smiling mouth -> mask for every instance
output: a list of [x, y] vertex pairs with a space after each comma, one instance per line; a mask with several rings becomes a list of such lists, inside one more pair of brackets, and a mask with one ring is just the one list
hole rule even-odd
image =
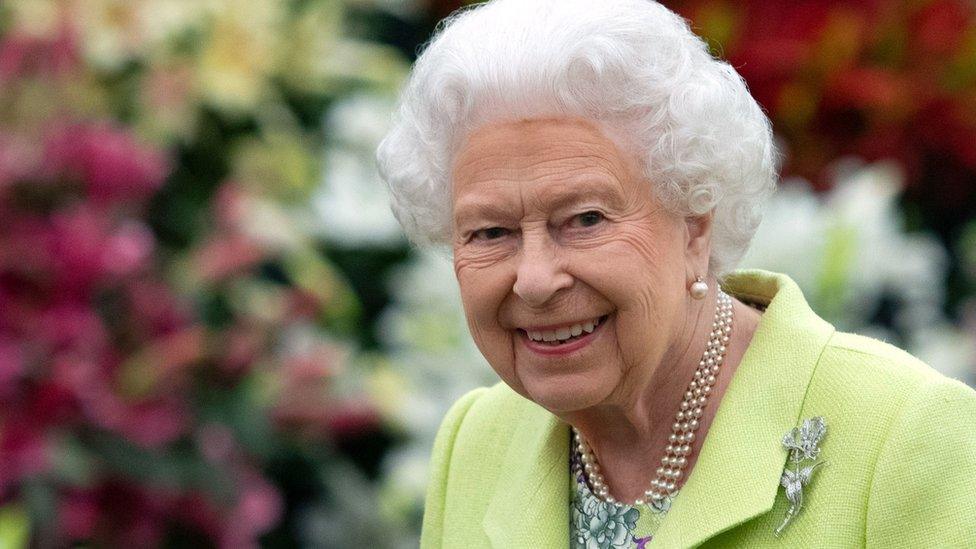
[[596, 319], [554, 330], [530, 331], [519, 329], [529, 339], [537, 344], [546, 346], [557, 347], [571, 343], [588, 335], [596, 330], [610, 315], [604, 315]]

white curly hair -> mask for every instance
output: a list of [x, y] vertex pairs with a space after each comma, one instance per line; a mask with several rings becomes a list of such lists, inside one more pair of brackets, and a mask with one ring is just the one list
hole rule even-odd
[[440, 23], [416, 63], [401, 96], [392, 127], [377, 149], [378, 172], [390, 188], [393, 212], [412, 241], [421, 246], [451, 243], [451, 177], [454, 154], [470, 132], [489, 123], [544, 118], [583, 118], [594, 122], [618, 143], [626, 142], [659, 200], [674, 213], [685, 216], [713, 213], [712, 247], [709, 272], [718, 276], [733, 268], [745, 252], [761, 220], [764, 205], [775, 184], [778, 159], [768, 119], [748, 91], [743, 79], [728, 63], [712, 57], [705, 42], [691, 32], [686, 20], [652, 0], [494, 0], [457, 11]]

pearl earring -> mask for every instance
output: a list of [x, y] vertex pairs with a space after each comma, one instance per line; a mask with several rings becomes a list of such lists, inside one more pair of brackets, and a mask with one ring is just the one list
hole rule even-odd
[[695, 282], [691, 285], [690, 292], [692, 298], [699, 300], [703, 299], [707, 296], [709, 288], [707, 284], [701, 275], [698, 275]]

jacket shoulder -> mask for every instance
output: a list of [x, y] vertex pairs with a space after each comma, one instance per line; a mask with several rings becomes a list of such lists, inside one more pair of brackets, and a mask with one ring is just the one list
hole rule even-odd
[[850, 420], [857, 424], [864, 434], [877, 442], [887, 439], [896, 420], [906, 408], [917, 406], [919, 397], [940, 398], [944, 395], [951, 394], [976, 401], [976, 391], [960, 381], [947, 377], [911, 354], [887, 343], [868, 337], [836, 331], [825, 346], [807, 393], [807, 402], [819, 408], [832, 410], [835, 415], [848, 416], [837, 420]]
[[884, 381], [887, 388], [895, 391], [904, 390], [907, 397], [910, 389], [922, 386], [945, 384], [966, 387], [964, 383], [946, 376], [911, 354], [891, 344], [870, 337], [844, 332], [835, 332], [828, 342], [821, 360], [821, 367], [840, 367], [851, 371], [851, 375], [868, 377]]
[[916, 546], [962, 547], [971, 545], [976, 536], [976, 500], [972, 499], [973, 479], [976, 475], [976, 439], [972, 435], [972, 426], [976, 421], [976, 391], [959, 381], [942, 375], [916, 359], [898, 365], [902, 367], [888, 378], [905, 388], [887, 428], [883, 442], [875, 458], [865, 519], [865, 545], [869, 547]]

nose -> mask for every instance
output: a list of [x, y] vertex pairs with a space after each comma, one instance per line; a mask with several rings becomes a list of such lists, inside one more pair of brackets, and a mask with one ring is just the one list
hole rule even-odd
[[521, 249], [513, 291], [529, 305], [533, 307], [539, 307], [544, 305], [561, 290], [572, 286], [574, 280], [572, 275], [568, 273], [555, 245], [550, 239], [533, 239], [525, 238]]

